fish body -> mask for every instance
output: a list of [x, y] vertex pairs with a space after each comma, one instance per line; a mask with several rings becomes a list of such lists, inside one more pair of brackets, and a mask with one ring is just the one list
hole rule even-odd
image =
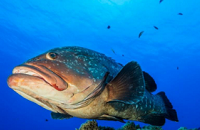
[[140, 38], [144, 32], [145, 31], [142, 31], [140, 32], [138, 37]]
[[174, 121], [178, 121], [176, 113], [163, 91], [155, 95], [151, 94], [151, 92], [155, 91], [157, 87], [152, 77], [147, 73], [141, 70], [141, 68], [137, 62], [133, 61], [130, 62], [124, 66], [116, 62], [112, 59], [102, 54], [92, 50], [80, 47], [64, 47], [62, 48], [56, 48], [29, 60], [13, 69], [13, 74], [9, 76], [7, 82], [9, 87], [25, 98], [36, 103], [41, 106], [51, 111], [52, 111], [52, 118], [57, 119], [66, 119], [75, 117], [91, 119], [110, 120], [124, 122], [123, 119], [139, 121], [155, 125], [164, 125], [166, 118]]
[[164, 0], [160, 0], [159, 3], [162, 3], [163, 1]]
[[114, 50], [112, 49], [111, 49], [114, 54], [116, 54]]
[[154, 26], [155, 29], [158, 30], [158, 27]]

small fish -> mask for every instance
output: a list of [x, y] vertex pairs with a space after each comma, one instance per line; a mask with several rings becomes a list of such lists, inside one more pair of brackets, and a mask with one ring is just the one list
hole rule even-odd
[[145, 31], [142, 31], [140, 32], [138, 37], [140, 38], [141, 36], [144, 32]]
[[110, 25], [109, 26], [108, 24], [107, 29], [110, 29]]
[[174, 121], [178, 121], [178, 120], [176, 111], [163, 91], [156, 94], [152, 93], [158, 88], [153, 78], [147, 73], [143, 71], [141, 67], [136, 61], [132, 61], [123, 66], [123, 65], [110, 58], [103, 54], [86, 48], [70, 46], [71, 47], [65, 47], [52, 49], [29, 60], [14, 68], [11, 75], [7, 79], [8, 86], [23, 97], [51, 111], [52, 111], [51, 116], [54, 119], [69, 119], [75, 117], [89, 119], [110, 120], [124, 122], [124, 119], [129, 120], [144, 122], [152, 125], [161, 126], [165, 124], [165, 120], [168, 119]]
[[47, 121], [48, 121], [48, 119], [44, 120]]
[[124, 66], [120, 63], [117, 64], [121, 65], [122, 67]]
[[155, 29], [158, 30], [158, 27], [154, 26]]
[[178, 15], [184, 15], [182, 13], [178, 13]]
[[122, 56], [124, 57], [123, 53]]
[[177, 67], [177, 70], [179, 70], [179, 67]]
[[114, 50], [112, 49], [111, 49], [114, 54], [116, 54]]
[[163, 0], [159, 0], [161, 1], [159, 3], [163, 2]]

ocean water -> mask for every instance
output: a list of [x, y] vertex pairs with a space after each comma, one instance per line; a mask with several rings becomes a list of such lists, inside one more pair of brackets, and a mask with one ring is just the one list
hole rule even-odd
[[[164, 0], [160, 4], [158, 0], [0, 0], [0, 70], [1, 74], [0, 101], [0, 130], [73, 130], [86, 121], [86, 119], [74, 118], [66, 120], [52, 120], [49, 111], [23, 98], [9, 88], [6, 81], [13, 68], [29, 59], [56, 47], [71, 46], [79, 46], [88, 48], [103, 53], [124, 65], [130, 61], [136, 61], [141, 65], [142, 69], [150, 74], [156, 81], [158, 88], [154, 94], [164, 90], [177, 111], [179, 122], [174, 122], [167, 120], [163, 128], [165, 130], [175, 130], [182, 126], [189, 128], [195, 128], [200, 127], [200, 86], [199, 81], [200, 65], [200, 44], [199, 40], [200, 34], [200, 1], [196, 0]], [[123, 125], [123, 123], [111, 121], [98, 121], [99, 125], [108, 126], [118, 128]], [[141, 31], [144, 31], [140, 38], [138, 36]], [[147, 125], [142, 123], [136, 122], [142, 125]]]

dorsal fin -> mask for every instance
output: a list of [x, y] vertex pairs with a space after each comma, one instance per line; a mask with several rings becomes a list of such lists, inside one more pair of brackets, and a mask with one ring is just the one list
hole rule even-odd
[[113, 102], [117, 101], [118, 102], [122, 102], [127, 104], [131, 104], [136, 103], [142, 98], [144, 94], [145, 86], [144, 80], [143, 73], [138, 63], [132, 61], [125, 65], [115, 78], [107, 85], [109, 93], [108, 102]]
[[143, 73], [145, 81], [146, 89], [150, 92], [154, 92], [157, 88], [157, 86], [154, 80], [149, 74], [144, 71], [143, 72]]

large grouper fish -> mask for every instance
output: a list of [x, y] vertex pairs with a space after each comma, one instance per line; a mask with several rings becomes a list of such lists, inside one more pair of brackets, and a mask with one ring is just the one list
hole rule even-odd
[[160, 92], [155, 95], [151, 93], [157, 89], [155, 81], [149, 74], [143, 71], [138, 63], [134, 61], [129, 62], [125, 66], [102, 54], [92, 50], [80, 47], [71, 46], [69, 47], [56, 48], [29, 60], [13, 69], [13, 73], [7, 80], [8, 86], [25, 98], [53, 112], [50, 115], [55, 119], [66, 119], [75, 117], [91, 119], [108, 120], [124, 122], [124, 120], [130, 120], [144, 122], [152, 125], [161, 126], [165, 124], [165, 118], [174, 121], [178, 121], [177, 114], [164, 92]]

